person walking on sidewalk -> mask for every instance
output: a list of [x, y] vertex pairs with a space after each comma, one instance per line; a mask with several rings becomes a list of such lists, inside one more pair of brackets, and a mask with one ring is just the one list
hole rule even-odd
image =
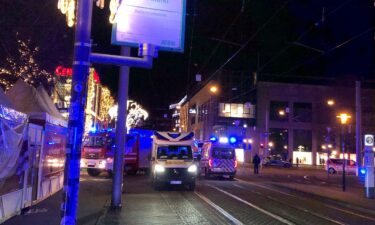
[[259, 170], [260, 158], [256, 153], [255, 156], [253, 158], [254, 170], [254, 174], [259, 174]]

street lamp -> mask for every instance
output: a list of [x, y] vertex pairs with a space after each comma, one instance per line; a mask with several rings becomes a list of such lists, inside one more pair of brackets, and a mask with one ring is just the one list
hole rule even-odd
[[218, 94], [219, 90], [218, 86], [214, 84], [212, 84], [209, 86], [209, 95], [208, 110], [206, 119], [204, 123], [204, 134], [205, 138], [208, 138], [211, 134], [214, 121], [214, 108], [213, 96]]
[[335, 103], [336, 102], [332, 99], [328, 99], [330, 100], [327, 100], [327, 104], [330, 106], [333, 106]]
[[336, 117], [340, 119], [341, 127], [341, 146], [342, 144], [341, 148], [343, 156], [343, 167], [342, 184], [342, 189], [344, 193], [346, 188], [345, 173], [345, 166], [346, 162], [345, 153], [345, 139], [344, 126], [350, 121], [348, 120], [352, 117], [349, 114], [345, 113], [340, 113], [340, 115], [336, 116]]
[[213, 93], [217, 93], [218, 89], [218, 87], [214, 85], [215, 86], [211, 86], [210, 88], [210, 92]]

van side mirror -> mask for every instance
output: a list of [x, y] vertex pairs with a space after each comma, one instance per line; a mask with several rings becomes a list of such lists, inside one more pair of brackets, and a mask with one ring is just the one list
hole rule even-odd
[[195, 162], [196, 161], [200, 161], [201, 159], [201, 155], [197, 155], [196, 158]]
[[155, 161], [155, 157], [153, 157], [155, 156], [151, 157], [150, 161]]

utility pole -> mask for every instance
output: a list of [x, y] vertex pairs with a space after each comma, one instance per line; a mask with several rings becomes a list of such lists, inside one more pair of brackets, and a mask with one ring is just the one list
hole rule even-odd
[[341, 126], [341, 143], [342, 141], [341, 146], [343, 147], [341, 147], [343, 158], [343, 165], [342, 182], [342, 191], [345, 192], [346, 190], [346, 176], [345, 172], [346, 174], [345, 168], [346, 164], [345, 149], [345, 128], [343, 123]]
[[357, 164], [356, 175], [359, 176], [359, 171], [362, 166], [362, 144], [361, 137], [362, 139], [361, 124], [362, 120], [361, 119], [361, 83], [360, 81], [356, 81], [356, 136], [355, 134], [356, 142], [356, 162]]
[[86, 104], [87, 92], [87, 80], [89, 72], [90, 60], [89, 60], [91, 49], [91, 42], [90, 38], [91, 34], [91, 25], [93, 2], [92, 0], [78, 0], [77, 18], [74, 47], [73, 70], [70, 106], [69, 113], [69, 137], [66, 149], [66, 163], [67, 167], [64, 172], [64, 189], [63, 193], [64, 197], [64, 201], [61, 206], [62, 214], [61, 225], [67, 225], [76, 224], [76, 218], [78, 203], [80, 169], [81, 149], [84, 127], [84, 109]]

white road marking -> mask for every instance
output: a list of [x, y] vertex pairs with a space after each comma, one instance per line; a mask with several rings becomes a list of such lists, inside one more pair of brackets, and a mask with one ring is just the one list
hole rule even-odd
[[[294, 195], [281, 191], [275, 189], [262, 185], [256, 184], [252, 182], [251, 182], [236, 178], [236, 180], [241, 181], [239, 182], [247, 183], [251, 185], [258, 186], [258, 187], [266, 189], [283, 194], [285, 195], [294, 197], [299, 199], [312, 200], [307, 198]], [[356, 213], [343, 209], [335, 207], [325, 203], [321, 203], [324, 205], [329, 208], [332, 208], [337, 210], [340, 211], [353, 215], [367, 219], [373, 221], [375, 221], [375, 218], [366, 216], [361, 214]]]
[[[313, 212], [309, 210], [302, 207], [298, 207], [298, 209], [310, 214], [311, 214], [318, 217], [329, 221], [337, 224], [344, 225], [344, 223], [340, 223], [342, 222], [330, 218]], [[274, 201], [278, 202], [282, 204], [288, 205], [288, 206], [293, 208], [297, 208], [297, 207], [289, 205], [269, 195], [267, 195], [267, 199], [268, 198]], [[245, 187], [239, 186], [241, 185], [234, 184], [234, 186], [238, 187], [245, 190], [251, 190]], [[263, 195], [258, 192], [256, 192], [257, 194], [261, 195]]]
[[275, 219], [285, 224], [292, 225], [294, 225], [294, 223], [279, 216], [261, 208], [255, 205], [240, 198], [226, 191], [216, 187], [208, 184], [208, 186], [209, 186], [231, 197], [253, 208]]
[[214, 203], [204, 196], [198, 193], [199, 192], [194, 192], [196, 195], [208, 204], [215, 209], [229, 220], [232, 222], [236, 225], [243, 225], [243, 223], [238, 220], [226, 211], [219, 206]]

